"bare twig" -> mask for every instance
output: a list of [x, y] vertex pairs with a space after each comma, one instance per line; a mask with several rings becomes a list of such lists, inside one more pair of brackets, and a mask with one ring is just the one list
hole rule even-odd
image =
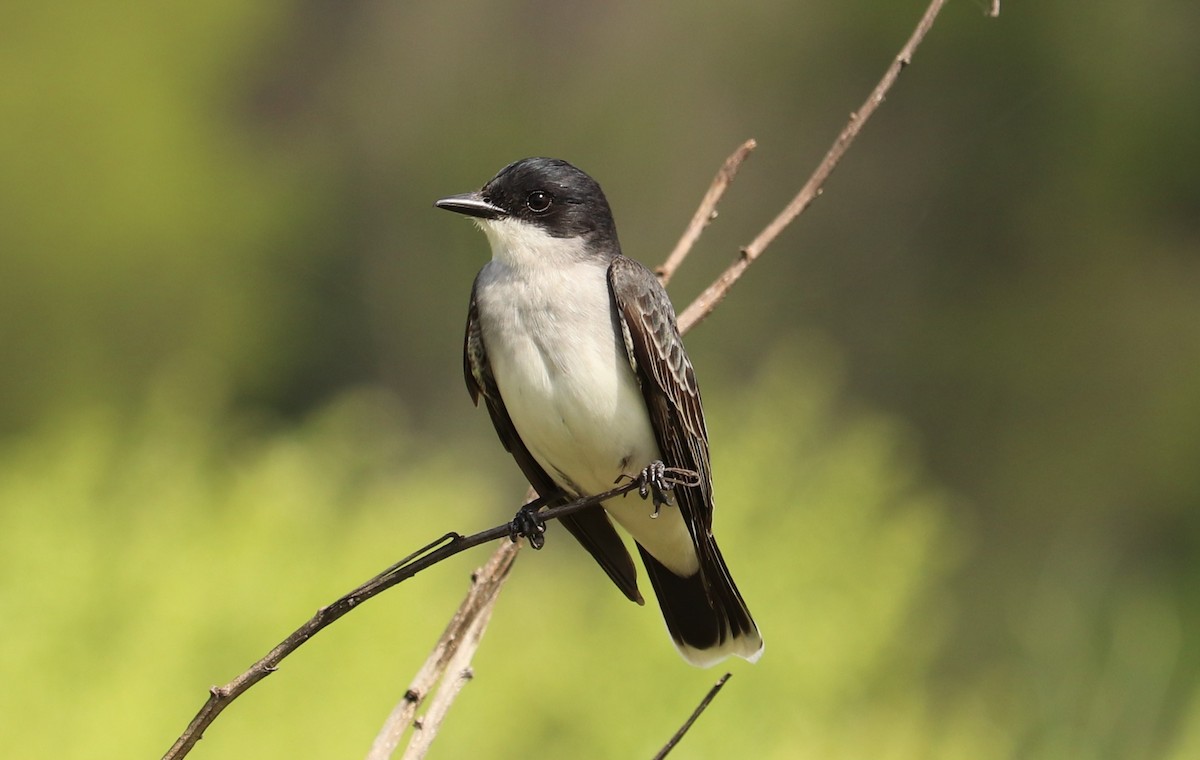
[[[476, 632], [474, 648], [461, 648], [452, 660], [449, 670], [451, 680], [442, 684], [425, 715], [414, 723], [414, 734], [401, 760], [421, 760], [427, 753], [454, 701], [465, 685], [474, 675], [469, 666], [471, 658], [478, 645], [481, 632], [474, 626], [471, 630]], [[491, 617], [477, 619], [485, 623]]]
[[[453, 661], [464, 646], [472, 653], [477, 647], [504, 582], [518, 553], [520, 544], [516, 542], [504, 542], [486, 563], [473, 574], [471, 588], [422, 668], [412, 681], [399, 704], [392, 710], [367, 756], [367, 760], [386, 760], [391, 757], [403, 735], [412, 724], [417, 710], [426, 697], [447, 671], [460, 674], [465, 671]], [[462, 677], [455, 677], [455, 694], [465, 681]], [[422, 724], [428, 729], [431, 719], [428, 712]]]
[[657, 754], [654, 756], [653, 760], [662, 760], [678, 743], [715, 697], [732, 675], [727, 671], [710, 689], [702, 700], [689, 717]]
[[749, 139], [737, 148], [725, 161], [718, 171], [691, 220], [677, 244], [664, 263], [657, 268], [656, 272], [663, 285], [667, 285], [674, 274], [691, 250], [705, 228], [717, 215], [716, 206], [734, 178], [741, 165], [758, 143], [753, 139]]
[[[228, 705], [255, 684], [276, 670], [280, 662], [314, 635], [362, 603], [433, 565], [470, 548], [513, 535], [514, 527], [511, 522], [467, 536], [450, 532], [410, 555], [331, 604], [318, 610], [316, 614], [247, 670], [224, 686], [211, 688], [209, 698], [184, 731], [164, 756], [164, 760], [175, 760], [186, 756], [202, 736], [204, 731]], [[603, 493], [544, 510], [539, 515], [545, 521], [555, 520], [643, 486], [641, 481], [635, 480], [621, 485]], [[667, 468], [670, 482], [686, 486], [695, 475], [689, 471]]]
[[461, 690], [473, 676], [470, 663], [481, 642], [482, 637], [493, 612], [495, 600], [499, 597], [494, 595], [488, 604], [479, 610], [464, 634], [464, 641], [447, 665], [447, 674], [433, 698], [425, 715], [414, 724], [414, 734], [403, 756], [403, 760], [422, 760], [428, 751], [451, 707]]
[[901, 72], [911, 61], [916, 49], [924, 38], [947, 0], [932, 0], [914, 31], [859, 110], [851, 115], [849, 121], [838, 136], [824, 158], [793, 200], [766, 226], [752, 242], [741, 250], [739, 256], [680, 316], [678, 322], [681, 331], [686, 331], [711, 313], [745, 271], [779, 235], [788, 226], [809, 206], [821, 192], [822, 186], [872, 114], [881, 103]]

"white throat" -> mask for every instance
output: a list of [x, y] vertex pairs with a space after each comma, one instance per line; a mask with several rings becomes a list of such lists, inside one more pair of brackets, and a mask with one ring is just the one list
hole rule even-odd
[[556, 269], [585, 262], [596, 257], [588, 255], [584, 239], [554, 237], [538, 226], [516, 219], [507, 218], [495, 220], [477, 220], [489, 240], [494, 260], [519, 270], [549, 268]]

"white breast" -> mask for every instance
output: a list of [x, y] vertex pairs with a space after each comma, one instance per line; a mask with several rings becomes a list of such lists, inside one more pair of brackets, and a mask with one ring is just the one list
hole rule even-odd
[[604, 266], [599, 262], [542, 270], [534, 281], [498, 260], [485, 268], [477, 294], [484, 343], [500, 393], [523, 442], [535, 458], [559, 484], [582, 495], [609, 489], [621, 473], [635, 474], [659, 455], [639, 388], [613, 325]]
[[[528, 235], [496, 234], [486, 224], [495, 257], [480, 273], [476, 294], [483, 341], [499, 391], [516, 430], [534, 458], [560, 486], [582, 496], [610, 489], [621, 474], [635, 476], [660, 455], [640, 389], [613, 318], [605, 261], [585, 256], [571, 241]], [[675, 508], [665, 508], [658, 519], [650, 519], [651, 504], [635, 497], [607, 502], [606, 509], [651, 553], [677, 572], [693, 573], [697, 564], [691, 538]]]

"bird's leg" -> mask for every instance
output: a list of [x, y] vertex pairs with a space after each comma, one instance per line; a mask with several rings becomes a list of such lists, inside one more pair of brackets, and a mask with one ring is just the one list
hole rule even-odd
[[528, 503], [520, 508], [509, 525], [509, 536], [514, 543], [520, 538], [525, 537], [533, 549], [539, 550], [544, 546], [546, 526], [545, 522], [540, 515], [540, 510], [559, 495], [555, 494], [551, 497], [540, 497]]

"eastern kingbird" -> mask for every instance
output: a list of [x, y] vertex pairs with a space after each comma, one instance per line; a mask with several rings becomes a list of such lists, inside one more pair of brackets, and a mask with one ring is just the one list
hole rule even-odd
[[653, 462], [698, 473], [699, 485], [675, 487], [666, 506], [617, 497], [561, 520], [628, 598], [643, 605], [632, 559], [608, 517], [615, 519], [635, 540], [674, 643], [687, 662], [704, 668], [733, 654], [755, 662], [763, 650], [763, 640], [733, 580], [711, 532], [713, 508], [707, 431], [693, 368], [683, 346], [670, 300], [655, 275], [641, 264], [622, 255], [610, 207], [596, 180], [566, 161], [531, 157], [506, 166], [479, 191], [437, 200], [436, 207], [471, 216], [489, 239], [493, 257], [475, 279], [470, 301], [464, 351], [465, 379], [473, 401], [483, 398], [499, 437], [541, 498], [560, 501], [604, 492], [622, 477], [636, 477]]

